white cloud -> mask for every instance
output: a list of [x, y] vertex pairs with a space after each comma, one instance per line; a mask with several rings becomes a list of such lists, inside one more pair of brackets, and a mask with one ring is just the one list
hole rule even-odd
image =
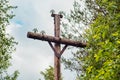
[[21, 27], [21, 25], [19, 24], [17, 24], [13, 22], [11, 22], [6, 28], [6, 33], [14, 34], [13, 33], [13, 32], [16, 33], [14, 31], [17, 29]]
[[[29, 46], [26, 46], [18, 45], [17, 50], [15, 54], [13, 54], [13, 58], [12, 62], [13, 66], [10, 67], [11, 71], [15, 70], [19, 70], [20, 73], [19, 80], [29, 80], [27, 79], [31, 80], [29, 79], [35, 80], [40, 77], [40, 71], [44, 70], [46, 68], [50, 65], [53, 65], [53, 56], [52, 51], [49, 51], [50, 50], [49, 48], [47, 52], [46, 50], [43, 49], [46, 47], [41, 48], [41, 47], [39, 48], [34, 45], [33, 47], [33, 45]], [[48, 54], [48, 51], [52, 52]]]

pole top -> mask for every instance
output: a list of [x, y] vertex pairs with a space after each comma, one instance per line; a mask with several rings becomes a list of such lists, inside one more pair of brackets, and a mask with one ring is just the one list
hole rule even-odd
[[63, 15], [61, 14], [56, 14], [52, 13], [51, 15], [52, 17], [59, 16], [61, 17], [59, 18], [63, 18]]

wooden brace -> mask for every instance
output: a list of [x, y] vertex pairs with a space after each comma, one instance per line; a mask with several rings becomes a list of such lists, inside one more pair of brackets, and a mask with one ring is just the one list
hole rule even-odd
[[55, 54], [59, 59], [67, 47], [69, 45], [65, 45], [61, 51], [60, 52], [59, 54], [53, 46], [51, 42], [48, 42], [50, 46], [55, 53]]

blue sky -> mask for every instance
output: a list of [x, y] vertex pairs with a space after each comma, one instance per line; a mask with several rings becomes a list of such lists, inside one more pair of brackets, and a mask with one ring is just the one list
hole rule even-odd
[[[53, 19], [50, 15], [50, 10], [53, 9], [58, 13], [60, 11], [70, 12], [69, 11], [71, 8], [72, 10], [72, 5], [74, 0], [11, 0], [11, 4], [18, 6], [18, 8], [14, 10], [15, 15], [14, 19], [11, 20], [10, 24], [7, 29], [7, 33], [8, 32], [13, 36], [14, 36], [16, 41], [19, 43], [16, 47], [16, 52], [13, 52], [16, 54], [13, 54], [12, 65], [9, 69], [10, 73], [11, 72], [15, 70], [19, 70], [20, 74], [18, 80], [38, 80], [38, 78], [42, 78], [40, 74], [40, 71], [42, 71], [50, 65], [53, 65], [54, 57], [52, 49], [50, 47], [47, 42], [37, 41], [38, 40], [28, 39], [27, 37], [27, 33], [28, 31], [32, 31], [33, 28], [38, 28], [39, 31], [43, 30], [47, 33], [45, 34], [53, 35], [54, 26], [53, 25]], [[75, 73], [64, 70], [63, 66], [62, 68], [62, 73], [64, 77], [64, 80], [75, 80]], [[66, 57], [71, 54], [70, 51], [64, 51], [66, 52], [62, 55]]]

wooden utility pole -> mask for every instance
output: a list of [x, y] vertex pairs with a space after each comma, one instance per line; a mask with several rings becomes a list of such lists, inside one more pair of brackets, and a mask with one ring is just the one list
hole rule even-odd
[[[53, 52], [57, 55], [54, 55], [54, 76], [55, 74], [54, 80], [59, 80], [61, 75], [60, 74], [60, 70], [61, 72], [60, 67], [60, 56], [55, 56], [58, 55], [59, 55], [61, 50], [61, 48], [60, 43], [55, 43], [54, 47], [56, 51]], [[56, 14], [52, 14], [52, 17], [54, 17], [54, 35], [55, 37], [60, 38], [60, 17], [61, 19], [60, 15]]]
[[[38, 33], [28, 32], [27, 37], [29, 38], [41, 40], [46, 41], [48, 41], [49, 45], [50, 45], [54, 52], [54, 80], [60, 80], [61, 76], [61, 73], [60, 70], [61, 72], [60, 67], [60, 60], [61, 56], [67, 47], [69, 44], [69, 46], [82, 47], [86, 47], [86, 43], [83, 43], [79, 41], [74, 41], [67, 39], [60, 38], [60, 18], [62, 18], [62, 15], [58, 14], [53, 14], [50, 16], [54, 17], [54, 37], [52, 36], [50, 36], [43, 34]], [[64, 44], [65, 45], [61, 51], [61, 44]], [[53, 47], [52, 42], [55, 43]]]

